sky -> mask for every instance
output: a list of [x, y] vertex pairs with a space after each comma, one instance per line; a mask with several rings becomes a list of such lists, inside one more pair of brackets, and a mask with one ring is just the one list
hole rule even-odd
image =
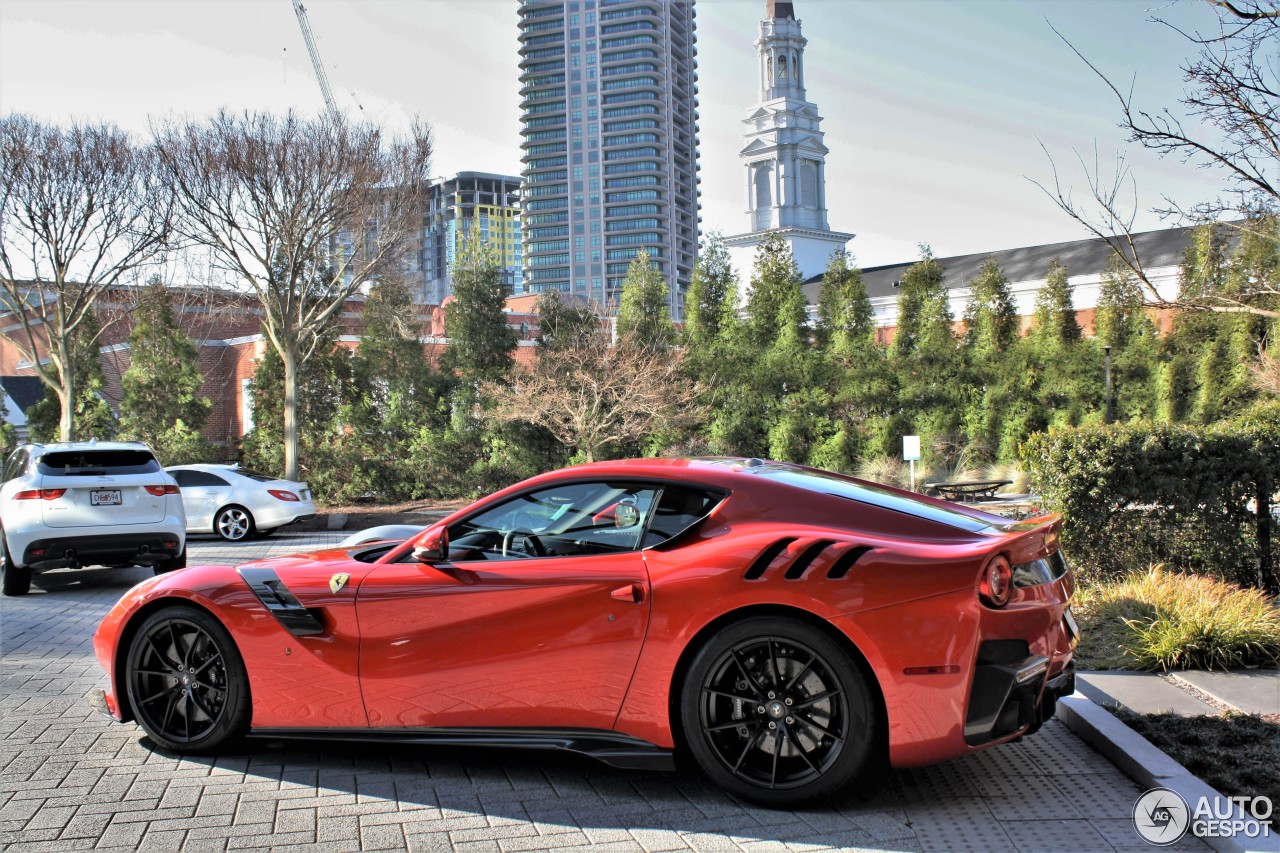
[[[1167, 197], [1186, 205], [1215, 197], [1221, 177], [1128, 145], [1113, 95], [1053, 29], [1139, 102], [1155, 109], [1175, 105], [1182, 88], [1178, 67], [1189, 55], [1186, 39], [1149, 19], [1158, 15], [1182, 26], [1210, 28], [1215, 18], [1205, 3], [1188, 0], [793, 0], [806, 37], [806, 91], [824, 119], [829, 227], [857, 235], [848, 246], [862, 267], [916, 260], [923, 243], [939, 258], [1089, 237], [1034, 182], [1053, 186], [1054, 165], [1078, 200], [1089, 191], [1079, 158], [1110, 170], [1122, 154], [1133, 179], [1137, 230], [1180, 224], [1149, 212]], [[0, 113], [25, 112], [51, 122], [108, 121], [143, 136], [157, 119], [206, 116], [220, 108], [318, 113], [324, 104], [290, 0], [0, 0]], [[432, 125], [434, 139], [433, 172], [442, 177], [462, 170], [520, 174], [517, 0], [308, 0], [305, 6], [336, 99], [342, 109], [394, 129], [406, 128], [416, 115]], [[765, 0], [697, 0], [702, 229], [728, 235], [747, 231], [742, 120], [758, 99], [755, 42]]]

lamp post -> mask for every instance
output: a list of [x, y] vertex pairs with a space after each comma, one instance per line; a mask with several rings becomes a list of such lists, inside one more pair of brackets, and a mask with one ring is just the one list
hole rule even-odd
[[1111, 346], [1106, 344], [1103, 348], [1105, 356], [1105, 386], [1104, 409], [1104, 423], [1108, 424], [1112, 423], [1113, 418], [1112, 413], [1112, 393]]

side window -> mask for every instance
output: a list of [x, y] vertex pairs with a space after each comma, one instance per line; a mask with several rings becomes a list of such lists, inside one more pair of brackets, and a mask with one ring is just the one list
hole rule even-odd
[[180, 487], [222, 487], [230, 485], [223, 479], [208, 472], [192, 470], [181, 470], [171, 472]]
[[659, 503], [643, 539], [643, 547], [647, 548], [662, 543], [680, 534], [707, 515], [726, 497], [725, 493], [699, 487], [669, 485], [664, 488]]
[[595, 555], [638, 550], [658, 493], [655, 486], [613, 481], [560, 484], [518, 496], [455, 525], [450, 530], [450, 558], [455, 561], [517, 559], [533, 557]]
[[25, 468], [26, 456], [26, 451], [22, 449], [17, 449], [11, 453], [6, 462], [3, 472], [3, 481], [7, 482], [21, 476]]
[[192, 480], [192, 476], [195, 472], [184, 470], [168, 471], [180, 488], [188, 487], [195, 485]]

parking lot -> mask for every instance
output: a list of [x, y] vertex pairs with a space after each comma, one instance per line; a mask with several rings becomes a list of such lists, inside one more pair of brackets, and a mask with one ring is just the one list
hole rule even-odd
[[[689, 772], [665, 774], [613, 769], [586, 759], [548, 753], [251, 741], [244, 751], [215, 758], [180, 757], [150, 748], [137, 726], [115, 724], [91, 711], [84, 695], [105, 682], [92, 655], [91, 636], [100, 618], [129, 586], [151, 575], [141, 568], [37, 574], [30, 596], [0, 599], [0, 849], [15, 851], [96, 850], [465, 850], [788, 851], [839, 849], [893, 851], [1057, 851], [1149, 849], [1133, 828], [1130, 812], [1142, 790], [1055, 720], [1031, 738], [926, 770], [887, 772], [828, 808], [776, 812], [741, 804]], [[234, 544], [199, 536], [189, 542], [190, 563], [233, 563], [335, 543], [343, 534], [281, 532], [265, 540]], [[1188, 839], [1173, 849], [1207, 849]]]

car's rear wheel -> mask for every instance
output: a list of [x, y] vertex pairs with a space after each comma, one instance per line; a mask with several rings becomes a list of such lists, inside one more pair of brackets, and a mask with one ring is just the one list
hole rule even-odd
[[711, 637], [696, 654], [687, 673], [681, 696], [681, 721], [686, 744], [700, 767], [712, 780], [739, 797], [768, 806], [794, 806], [831, 796], [853, 780], [874, 754], [878, 716], [872, 690], [850, 654], [823, 631], [798, 620], [774, 617], [754, 617], [726, 626]]
[[12, 559], [2, 530], [0, 530], [0, 573], [0, 590], [6, 596], [20, 596], [25, 595], [29, 592], [31, 581], [31, 569], [27, 567], [20, 567], [15, 565]]
[[237, 542], [245, 540], [254, 534], [255, 524], [252, 516], [245, 508], [235, 505], [230, 505], [219, 510], [214, 521], [214, 532], [224, 540]]
[[184, 606], [171, 606], [149, 615], [133, 636], [128, 650], [126, 678], [130, 703], [136, 720], [157, 745], [176, 752], [210, 752], [235, 741], [246, 732], [251, 712], [246, 668], [230, 635], [218, 621], [204, 611]]

